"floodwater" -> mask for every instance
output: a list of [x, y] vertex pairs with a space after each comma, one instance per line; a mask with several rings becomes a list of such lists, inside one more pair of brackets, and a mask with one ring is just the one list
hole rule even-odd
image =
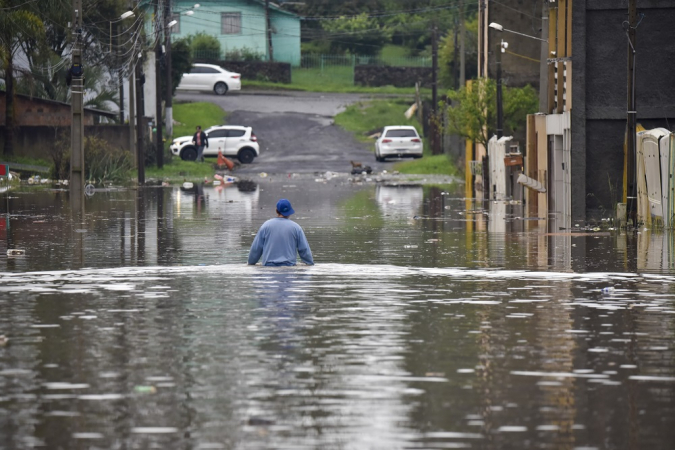
[[[463, 187], [393, 186], [271, 176], [238, 186], [99, 191], [87, 199], [84, 217], [70, 211], [67, 192], [55, 190], [14, 190], [0, 197], [0, 239], [9, 249], [24, 250], [23, 256], [0, 256], [0, 331], [9, 341], [0, 341], [0, 449], [448, 449], [671, 449], [675, 447], [675, 250], [673, 235], [593, 230], [573, 237], [563, 230], [547, 234], [501, 203], [489, 205], [463, 199]], [[278, 197], [291, 198], [318, 264], [312, 267], [268, 268], [244, 264], [255, 231], [273, 212]]]

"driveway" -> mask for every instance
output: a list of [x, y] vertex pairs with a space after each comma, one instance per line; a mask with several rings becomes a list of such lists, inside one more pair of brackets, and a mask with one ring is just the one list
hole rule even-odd
[[352, 134], [333, 124], [333, 117], [353, 103], [370, 97], [357, 94], [337, 94], [294, 92], [274, 93], [259, 92], [255, 93], [229, 93], [225, 96], [197, 93], [178, 93], [175, 100], [211, 102], [220, 106], [229, 113], [228, 124], [252, 126], [261, 146], [261, 156], [251, 164], [239, 167], [237, 173], [280, 173], [349, 172], [352, 168], [350, 161], [356, 161], [378, 170], [391, 167], [392, 163], [376, 163], [372, 150], [374, 143], [361, 143]]

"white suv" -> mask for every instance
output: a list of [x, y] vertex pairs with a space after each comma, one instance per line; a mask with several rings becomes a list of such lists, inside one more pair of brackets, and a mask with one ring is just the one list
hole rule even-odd
[[[215, 126], [203, 131], [207, 134], [209, 147], [204, 149], [203, 156], [217, 156], [219, 148], [225, 156], [237, 157], [241, 163], [246, 164], [252, 163], [254, 159], [259, 156], [259, 145], [251, 127], [237, 126], [231, 126]], [[183, 160], [194, 161], [197, 157], [197, 150], [192, 141], [193, 136], [183, 136], [174, 139], [170, 147], [173, 155], [180, 156]]]
[[206, 64], [193, 64], [189, 73], [183, 74], [181, 81], [176, 89], [181, 90], [213, 91], [215, 94], [224, 95], [229, 91], [241, 90], [241, 75], [238, 73], [230, 72], [216, 65]]
[[377, 161], [384, 161], [388, 156], [421, 158], [423, 155], [423, 144], [421, 139], [416, 130], [413, 126], [388, 126], [384, 128], [380, 137], [375, 144], [375, 156]]

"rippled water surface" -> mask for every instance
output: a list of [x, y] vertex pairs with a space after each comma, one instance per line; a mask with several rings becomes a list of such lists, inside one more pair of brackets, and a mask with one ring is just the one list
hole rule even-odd
[[[476, 449], [672, 449], [675, 442], [675, 284], [673, 236], [644, 232], [628, 235], [613, 230], [570, 235], [567, 229], [548, 233], [502, 204], [477, 204], [449, 187], [355, 185], [347, 182], [273, 177], [236, 188], [152, 189], [99, 192], [87, 200], [84, 217], [70, 211], [67, 193], [56, 191], [13, 191], [1, 200], [0, 237], [8, 249], [24, 250], [24, 256], [0, 256], [0, 331], [8, 340], [0, 342], [0, 448], [101, 449], [409, 449], [471, 448]], [[244, 265], [255, 231], [272, 214], [278, 197], [290, 198], [318, 263], [315, 267], [273, 268]]]

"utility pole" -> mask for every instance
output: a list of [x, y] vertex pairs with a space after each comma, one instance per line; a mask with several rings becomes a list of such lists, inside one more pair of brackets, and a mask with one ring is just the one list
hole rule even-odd
[[273, 52], [272, 32], [270, 12], [269, 0], [265, 0], [265, 10], [267, 34], [269, 62], [274, 61]]
[[143, 185], [145, 181], [145, 174], [144, 167], [145, 163], [144, 150], [144, 130], [145, 126], [144, 109], [144, 97], [143, 92], [144, 76], [142, 72], [142, 59], [141, 54], [133, 56], [137, 59], [135, 65], [136, 91], [136, 112], [137, 134], [137, 140], [136, 144], [137, 152], [137, 160], [138, 182], [139, 185]]
[[437, 90], [438, 60], [438, 43], [437, 28], [434, 23], [432, 34], [432, 98], [431, 119], [432, 143], [432, 154], [435, 155], [441, 154], [438, 120], [438, 94]]
[[84, 121], [83, 96], [84, 84], [82, 62], [82, 0], [73, 0], [73, 30], [74, 40], [72, 54], [72, 65], [70, 69], [71, 85], [71, 109], [72, 113], [71, 136], [71, 145], [70, 178], [69, 182], [72, 207], [74, 211], [81, 211], [84, 204], [85, 161], [84, 154]]
[[497, 138], [500, 139], [503, 135], [503, 110], [502, 87], [502, 78], [501, 55], [504, 50], [504, 41], [502, 40], [498, 45], [496, 57], [496, 66], [497, 88], [496, 96], [497, 108], [497, 121], [496, 130]]
[[155, 7], [155, 21], [156, 31], [158, 34], [155, 47], [155, 75], [156, 107], [155, 118], [156, 134], [156, 162], [159, 169], [163, 169], [163, 155], [164, 147], [163, 138], [162, 115], [161, 72], [161, 52], [162, 46], [160, 37], [166, 21], [162, 16], [164, 11], [159, 11], [159, 6], [160, 0], [156, 0]]
[[[173, 95], [172, 80], [172, 70], [171, 47], [171, 29], [165, 29], [165, 62], [166, 78], [165, 109], [166, 133], [169, 138], [171, 138], [173, 134], [172, 93]], [[166, 28], [166, 21], [172, 17], [172, 11], [171, 0], [165, 0], [165, 5], [164, 20], [161, 27]]]
[[466, 81], [466, 65], [465, 42], [465, 24], [464, 1], [460, 0], [460, 41], [460, 63], [459, 86], [460, 88], [465, 87]]
[[[122, 67], [118, 67], [118, 75], [119, 97], [119, 106], [120, 124], [124, 124], [124, 89], [123, 72], [121, 68]], [[120, 61], [121, 47], [120, 49], [121, 41], [120, 34], [119, 30], [123, 27], [121, 23], [117, 28], [118, 29], [117, 34], [116, 64], [118, 66], [120, 65]]]
[[549, 6], [547, 1], [544, 1], [542, 7], [542, 21], [540, 59], [540, 79], [539, 106], [539, 112], [545, 113], [549, 113], [548, 96], [548, 73], [549, 43], [547, 42], [549, 37]]
[[635, 80], [635, 55], [637, 12], [636, 0], [629, 0], [628, 7], [628, 29], [627, 31], [629, 43], [628, 47], [627, 82], [627, 155], [626, 161], [627, 167], [627, 209], [628, 219], [635, 223], [636, 206], [637, 204], [636, 195], [636, 117], [637, 113], [636, 109]]

